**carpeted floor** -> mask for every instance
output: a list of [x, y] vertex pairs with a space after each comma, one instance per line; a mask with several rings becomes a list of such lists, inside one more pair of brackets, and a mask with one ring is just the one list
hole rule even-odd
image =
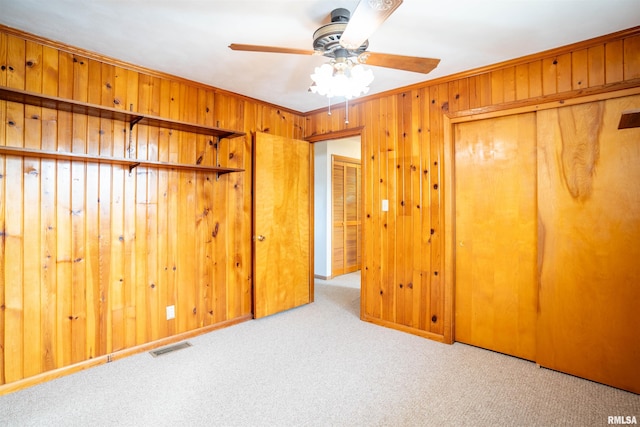
[[251, 321], [190, 339], [191, 347], [158, 357], [143, 353], [0, 397], [0, 425], [19, 426], [433, 426], [463, 425], [474, 426], [607, 426], [609, 416], [634, 416], [640, 421], [640, 396], [557, 372], [539, 368], [534, 363], [461, 344], [446, 345], [408, 334], [359, 321], [359, 273], [353, 273], [330, 281], [316, 280], [316, 303], [258, 320]]

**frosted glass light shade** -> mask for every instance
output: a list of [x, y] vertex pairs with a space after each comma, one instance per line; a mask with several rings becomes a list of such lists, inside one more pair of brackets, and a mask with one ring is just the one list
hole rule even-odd
[[310, 87], [310, 91], [329, 98], [336, 97], [342, 97], [349, 99], [368, 93], [370, 85], [374, 77], [372, 71], [359, 64], [354, 64], [350, 59], [343, 63], [326, 63], [319, 67], [315, 68], [314, 73], [310, 75], [313, 82]]

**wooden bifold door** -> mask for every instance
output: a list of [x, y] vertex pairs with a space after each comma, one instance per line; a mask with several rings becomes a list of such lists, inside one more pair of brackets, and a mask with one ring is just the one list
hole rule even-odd
[[356, 271], [361, 268], [361, 176], [361, 160], [332, 155], [332, 263], [332, 277]]
[[640, 389], [640, 262], [640, 129], [617, 129], [622, 112], [640, 108], [640, 94], [571, 105], [454, 124], [455, 181], [455, 340], [536, 361], [539, 365], [638, 393]]

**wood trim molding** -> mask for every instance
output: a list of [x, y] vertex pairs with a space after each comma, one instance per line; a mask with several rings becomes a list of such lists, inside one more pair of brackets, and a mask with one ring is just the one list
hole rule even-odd
[[361, 165], [361, 159], [360, 159], [332, 154], [332, 163], [337, 161], [338, 162], [351, 163], [359, 165]]
[[329, 132], [321, 134], [312, 135], [304, 139], [311, 143], [344, 138], [349, 137], [361, 135], [365, 126], [358, 126], [360, 127], [348, 128], [336, 131]]

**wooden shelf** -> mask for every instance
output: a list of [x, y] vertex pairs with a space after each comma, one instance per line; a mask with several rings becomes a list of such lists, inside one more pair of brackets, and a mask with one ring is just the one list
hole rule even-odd
[[219, 175], [234, 172], [240, 172], [244, 171], [243, 169], [187, 164], [145, 160], [140, 160], [93, 155], [65, 152], [58, 152], [16, 147], [0, 146], [0, 154], [44, 159], [81, 161], [97, 163], [118, 164], [128, 166], [129, 171], [138, 166], [143, 166], [169, 169], [188, 170], [217, 173]]
[[[211, 136], [219, 140], [223, 138], [233, 138], [246, 135], [246, 133], [169, 119], [108, 107], [102, 106], [4, 87], [0, 87], [0, 100], [19, 103], [66, 112], [87, 115], [106, 119], [117, 120], [129, 123], [130, 132], [136, 124], [145, 125]], [[244, 169], [166, 162], [109, 157], [94, 155], [64, 152], [48, 151], [18, 147], [0, 146], [0, 154], [29, 157], [114, 164], [121, 164], [129, 167], [129, 171], [138, 166], [144, 166], [161, 168], [213, 172], [220, 174], [245, 171]]]
[[40, 107], [53, 109], [66, 112], [89, 115], [95, 117], [124, 121], [129, 123], [131, 130], [135, 124], [161, 127], [173, 130], [183, 131], [221, 138], [233, 138], [245, 135], [245, 133], [236, 131], [201, 125], [144, 114], [108, 107], [71, 100], [4, 87], [0, 87], [0, 100], [20, 103]]

